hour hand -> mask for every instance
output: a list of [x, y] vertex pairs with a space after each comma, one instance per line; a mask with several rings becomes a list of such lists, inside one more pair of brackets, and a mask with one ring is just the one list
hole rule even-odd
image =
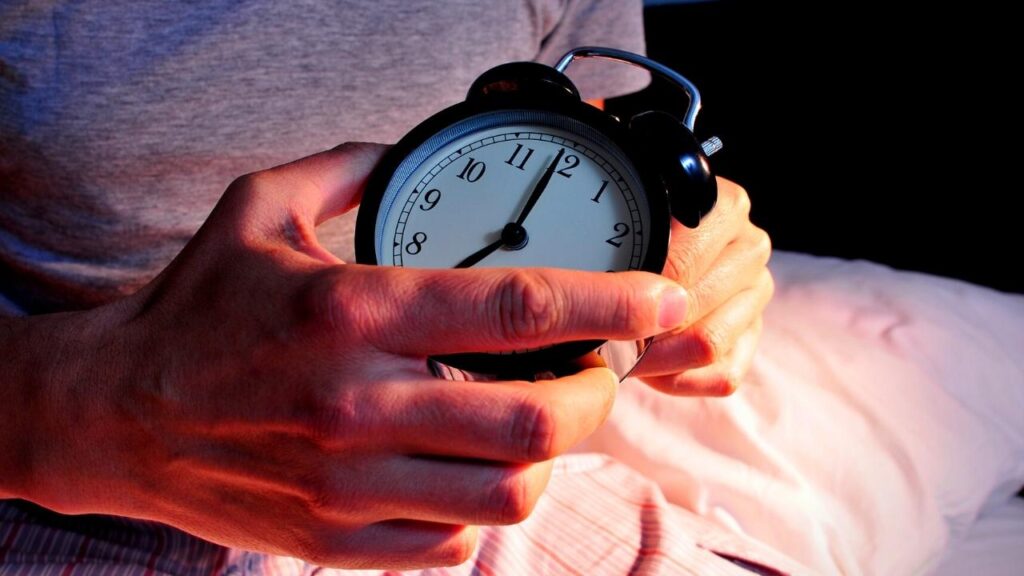
[[473, 253], [454, 266], [454, 268], [466, 268], [471, 267], [504, 245], [504, 240], [500, 237], [498, 240]]

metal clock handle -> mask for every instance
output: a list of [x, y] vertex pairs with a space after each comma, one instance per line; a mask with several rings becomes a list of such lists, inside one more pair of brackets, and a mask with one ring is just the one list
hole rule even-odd
[[622, 50], [602, 47], [578, 47], [565, 54], [554, 67], [557, 71], [563, 73], [573, 60], [580, 58], [599, 58], [627, 63], [647, 70], [657, 74], [681, 88], [687, 95], [689, 99], [689, 104], [682, 123], [692, 132], [694, 128], [696, 117], [701, 108], [701, 97], [699, 91], [695, 85], [685, 77], [664, 65], [643, 56]]
[[717, 200], [717, 183], [707, 159], [723, 148], [721, 140], [715, 136], [701, 143], [695, 139], [694, 128], [696, 117], [701, 107], [701, 96], [695, 85], [682, 75], [667, 67], [646, 57], [616, 49], [590, 46], [573, 49], [560, 59], [554, 69], [562, 74], [576, 58], [598, 58], [622, 62], [645, 69], [669, 81], [688, 95], [689, 103], [682, 122], [664, 111], [649, 111], [636, 115], [630, 121], [630, 130], [638, 134], [653, 157], [660, 159], [661, 176], [668, 189], [672, 214], [675, 219], [693, 229], [713, 208]]

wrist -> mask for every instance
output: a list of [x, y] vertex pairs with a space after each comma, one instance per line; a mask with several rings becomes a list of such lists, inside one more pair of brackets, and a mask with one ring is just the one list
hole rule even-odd
[[39, 321], [34, 318], [1, 318], [0, 323], [0, 348], [3, 352], [3, 365], [0, 374], [0, 498], [28, 498], [35, 465], [33, 445], [37, 441], [32, 427], [40, 396], [44, 395], [41, 390], [38, 365], [40, 361], [36, 348], [38, 339], [36, 327]]
[[88, 425], [102, 416], [100, 408], [110, 380], [99, 376], [102, 371], [109, 372], [117, 366], [109, 352], [111, 310], [105, 307], [94, 310], [0, 320], [0, 350], [4, 351], [3, 369], [0, 377], [0, 497], [25, 499], [59, 511], [76, 507], [74, 502], [80, 476], [89, 468], [85, 458], [90, 435]]

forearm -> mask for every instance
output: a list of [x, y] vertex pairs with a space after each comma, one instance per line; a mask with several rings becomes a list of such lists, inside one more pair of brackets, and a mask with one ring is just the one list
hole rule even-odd
[[30, 480], [33, 463], [31, 425], [42, 389], [42, 351], [39, 347], [40, 334], [44, 325], [53, 322], [50, 318], [40, 317], [40, 319], [20, 318], [0, 318], [0, 349], [2, 356], [0, 363], [0, 498], [10, 498], [25, 497]]
[[54, 456], [69, 453], [58, 447], [74, 436], [75, 422], [94, 417], [93, 391], [90, 382], [97, 376], [94, 367], [104, 362], [91, 362], [99, 348], [97, 321], [104, 316], [102, 311], [53, 314], [23, 318], [0, 318], [0, 457], [0, 498], [23, 498], [33, 500], [41, 478]]

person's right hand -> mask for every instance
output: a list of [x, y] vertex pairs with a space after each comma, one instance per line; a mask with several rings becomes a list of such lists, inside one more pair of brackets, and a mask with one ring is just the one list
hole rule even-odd
[[402, 568], [459, 564], [475, 550], [475, 525], [518, 523], [529, 514], [549, 478], [550, 460], [593, 431], [608, 414], [617, 386], [612, 372], [596, 368], [553, 381], [480, 383], [440, 381], [429, 376], [426, 355], [530, 348], [567, 340], [644, 338], [674, 328], [685, 320], [684, 297], [676, 283], [653, 274], [491, 269], [433, 271], [342, 264], [317, 242], [314, 225], [351, 208], [382, 147], [361, 145], [344, 147], [239, 179], [230, 187], [202, 229], [164, 272], [137, 294], [96, 310], [62, 317], [62, 329], [49, 336], [56, 351], [28, 405], [31, 474], [18, 495], [62, 513], [105, 513], [161, 521], [218, 544], [294, 556], [330, 566]]

